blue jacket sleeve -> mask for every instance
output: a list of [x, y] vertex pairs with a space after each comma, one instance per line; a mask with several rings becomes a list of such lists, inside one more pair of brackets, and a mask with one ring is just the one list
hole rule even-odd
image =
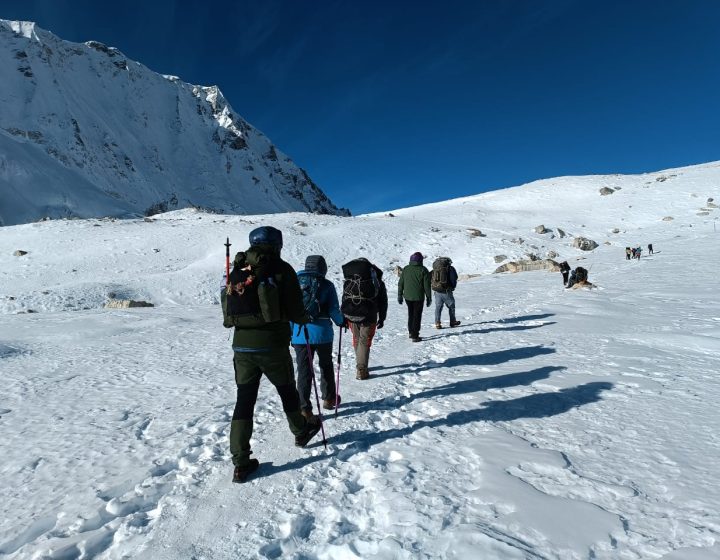
[[327, 279], [325, 285], [325, 290], [324, 290], [328, 308], [329, 315], [332, 320], [337, 326], [341, 326], [346, 319], [340, 310], [337, 293], [334, 285]]

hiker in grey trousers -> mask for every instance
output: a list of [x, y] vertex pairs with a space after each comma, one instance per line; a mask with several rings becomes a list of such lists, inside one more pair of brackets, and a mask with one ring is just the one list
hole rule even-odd
[[450, 258], [445, 257], [437, 258], [433, 265], [433, 270], [431, 278], [431, 283], [435, 298], [435, 326], [438, 330], [442, 328], [441, 318], [443, 307], [448, 307], [450, 323], [450, 327], [457, 327], [461, 322], [456, 320], [455, 309], [455, 301], [453, 293], [457, 285], [458, 276]]

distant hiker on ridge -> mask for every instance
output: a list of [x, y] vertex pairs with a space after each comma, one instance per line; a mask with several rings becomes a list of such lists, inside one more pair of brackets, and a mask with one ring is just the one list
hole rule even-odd
[[237, 398], [230, 429], [230, 449], [235, 467], [232, 482], [242, 482], [259, 467], [258, 459], [250, 459], [254, 409], [262, 375], [266, 375], [279, 394], [290, 429], [295, 437], [295, 445], [303, 448], [322, 427], [316, 419], [308, 420], [302, 415], [289, 348], [291, 336], [289, 319], [298, 324], [307, 324], [311, 319], [304, 310], [302, 294], [294, 268], [279, 257], [282, 247], [282, 232], [272, 227], [266, 226], [254, 229], [249, 235], [250, 249], [236, 254], [233, 269], [221, 294], [225, 328], [234, 328], [233, 342], [235, 379], [237, 387]]
[[[316, 353], [319, 361], [321, 391], [324, 408], [330, 410], [335, 408], [336, 400], [336, 386], [333, 369], [332, 348], [334, 333], [332, 322], [339, 326], [345, 326], [345, 318], [340, 310], [337, 293], [333, 284], [325, 278], [327, 267], [324, 257], [316, 254], [306, 257], [304, 270], [297, 273], [302, 292], [305, 312], [311, 317], [312, 322], [307, 324], [308, 341], [305, 336], [305, 329], [300, 325], [292, 323], [292, 344], [296, 355], [297, 373], [297, 386], [302, 414], [308, 419], [313, 419], [312, 404], [310, 399], [313, 372], [309, 366]], [[311, 355], [307, 356], [309, 343]], [[338, 404], [341, 399], [337, 396]]]
[[653, 251], [653, 246], [652, 244], [648, 244], [648, 254], [650, 255], [654, 254]]
[[422, 306], [424, 299], [428, 308], [432, 303], [430, 273], [423, 265], [423, 255], [417, 251], [411, 255], [409, 264], [403, 268], [398, 285], [398, 301], [401, 306], [404, 298], [408, 308], [408, 326], [409, 336], [413, 342], [421, 342], [420, 331], [423, 307]]
[[569, 275], [571, 269], [567, 261], [563, 261], [560, 265], [560, 271], [562, 275], [563, 279], [563, 286], [567, 286]]
[[630, 247], [626, 247], [625, 251], [626, 255], [626, 260], [631, 260], [631, 256], [632, 252]]
[[356, 379], [365, 380], [369, 378], [369, 371], [368, 367], [370, 350], [376, 329], [382, 329], [386, 318], [388, 305], [386, 288], [382, 278], [383, 272], [365, 258], [359, 258], [345, 264], [342, 268], [344, 277], [343, 291], [341, 309], [349, 324], [353, 338], [352, 343], [356, 356]]
[[437, 330], [442, 328], [441, 318], [443, 307], [447, 306], [449, 313], [450, 327], [457, 327], [461, 322], [456, 320], [455, 309], [455, 301], [453, 293], [457, 285], [458, 276], [450, 258], [444, 257], [440, 257], [434, 260], [431, 278], [431, 288], [435, 293], [435, 326]]

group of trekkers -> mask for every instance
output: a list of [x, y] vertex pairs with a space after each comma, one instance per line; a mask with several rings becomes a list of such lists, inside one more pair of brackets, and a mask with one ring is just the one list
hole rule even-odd
[[[636, 247], [625, 247], [626, 260], [636, 259], [640, 260], [642, 252], [642, 246]], [[653, 254], [653, 244], [648, 244], [647, 249], [648, 247], [648, 254], [651, 255]]]
[[[253, 458], [250, 444], [253, 428], [253, 416], [261, 378], [264, 373], [278, 392], [296, 446], [303, 447], [320, 431], [324, 432], [321, 409], [336, 411], [341, 402], [339, 391], [340, 351], [338, 347], [338, 379], [333, 376], [332, 348], [335, 326], [339, 327], [340, 344], [343, 331], [351, 330], [356, 360], [356, 379], [365, 380], [370, 377], [368, 365], [370, 350], [376, 330], [383, 328], [388, 310], [388, 298], [382, 270], [365, 258], [358, 258], [343, 265], [343, 292], [340, 300], [332, 282], [326, 278], [327, 264], [322, 255], [311, 255], [306, 258], [304, 269], [296, 273], [292, 266], [281, 258], [282, 232], [270, 226], [262, 226], [250, 232], [248, 250], [237, 253], [230, 270], [230, 241], [226, 243], [226, 268], [221, 300], [225, 328], [235, 328], [232, 344], [237, 397], [230, 428], [230, 449], [234, 466], [233, 482], [244, 482], [259, 466], [258, 460]], [[406, 303], [408, 314], [408, 335], [413, 342], [419, 342], [423, 304], [429, 307], [435, 294], [435, 328], [443, 328], [441, 317], [443, 308], [448, 307], [450, 327], [456, 327], [454, 291], [459, 278], [450, 258], [444, 257], [434, 260], [432, 273], [423, 264], [423, 254], [415, 252], [401, 272], [398, 284], [398, 304]], [[313, 360], [316, 354], [319, 361], [321, 402], [315, 385], [315, 398], [318, 414], [313, 413], [311, 390], [315, 383]], [[297, 383], [289, 350], [290, 344], [295, 351], [297, 367]]]

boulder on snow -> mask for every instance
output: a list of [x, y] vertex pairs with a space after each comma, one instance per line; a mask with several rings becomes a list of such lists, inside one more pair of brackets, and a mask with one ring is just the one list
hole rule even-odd
[[473, 228], [468, 228], [467, 230], [471, 238], [472, 237], [486, 237], [486, 235], [481, 232], [481, 230]]
[[573, 241], [572, 246], [581, 250], [585, 251], [589, 251], [593, 250], [598, 247], [598, 243], [594, 241], [587, 238], [581, 237], [576, 237]]
[[620, 233], [620, 229], [618, 228], [614, 228], [611, 232], [615, 234]]
[[548, 252], [547, 257], [549, 259], [556, 259], [559, 255], [558, 253], [552, 250]]
[[714, 202], [714, 198], [710, 197], [707, 199], [707, 203], [711, 203]]
[[560, 238], [564, 238], [566, 235], [566, 234], [563, 229], [557, 228], [556, 229]]
[[550, 232], [544, 225], [539, 225], [534, 228], [535, 233], [542, 234], [544, 234]]
[[526, 255], [530, 261], [534, 261], [533, 262], [541, 260], [539, 259], [541, 258], [537, 255], [532, 253], [527, 253]]
[[534, 260], [536, 261], [527, 260], [513, 261], [505, 264], [497, 268], [493, 273], [498, 273], [509, 272], [514, 273], [519, 272], [540, 270], [544, 270], [556, 272], [560, 270], [559, 264], [555, 261], [551, 259], [546, 259], [544, 260]]
[[23, 256], [27, 254], [28, 254], [28, 252], [23, 250], [16, 250], [13, 254], [13, 256]]
[[709, 208], [718, 208], [718, 205], [710, 201], [706, 203], [706, 207]]
[[500, 263], [507, 259], [507, 256], [505, 255], [495, 255], [494, 258], [495, 263]]
[[600, 195], [604, 196], [612, 194], [615, 192], [614, 189], [608, 187], [604, 187], [599, 190], [600, 194]]
[[672, 221], [675, 219], [671, 216], [667, 216], [663, 218], [662, 217], [662, 221]]
[[108, 309], [122, 309], [133, 308], [150, 307], [154, 307], [154, 304], [144, 301], [129, 300], [117, 299], [111, 299], [103, 306]]

